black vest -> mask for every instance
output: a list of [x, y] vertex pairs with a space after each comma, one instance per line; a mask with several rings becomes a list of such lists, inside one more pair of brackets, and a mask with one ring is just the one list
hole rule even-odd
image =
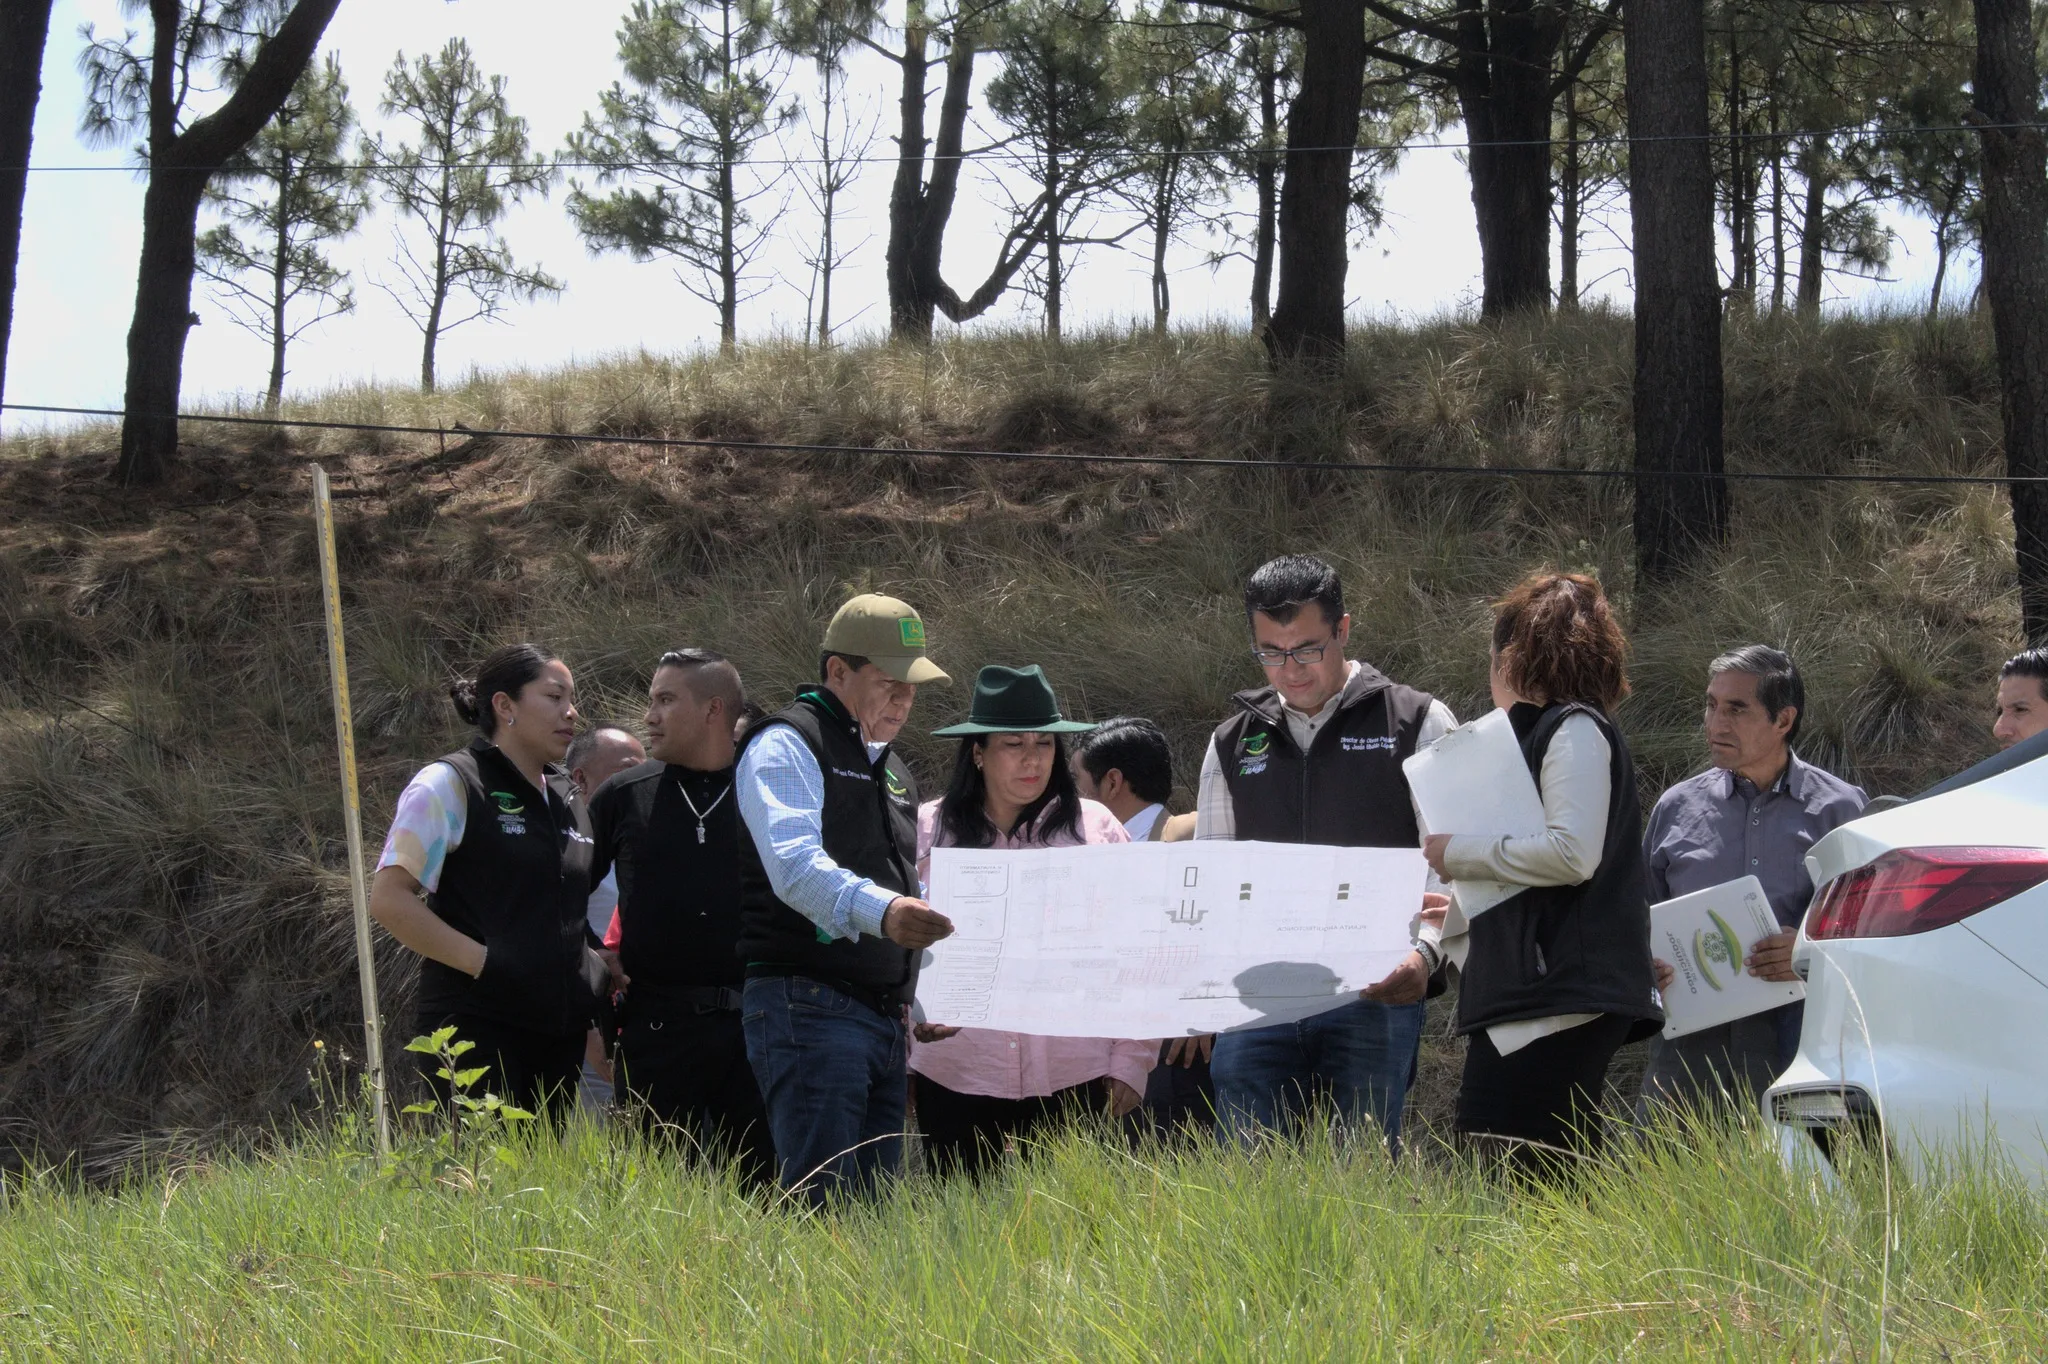
[[1590, 880], [1574, 886], [1529, 887], [1471, 919], [1458, 1003], [1457, 1031], [1467, 1034], [1497, 1024], [1574, 1013], [1607, 1013], [1638, 1020], [1630, 1041], [1656, 1031], [1664, 1018], [1655, 996], [1640, 813], [1632, 757], [1618, 729], [1598, 710], [1573, 703], [1540, 708], [1524, 703], [1509, 711], [1526, 761], [1540, 788], [1543, 759], [1560, 724], [1572, 714], [1586, 714], [1597, 723], [1611, 748], [1611, 797], [1601, 860]]
[[[590, 799], [591, 823], [597, 846], [592, 876], [600, 882], [607, 868], [617, 873], [621, 964], [631, 981], [630, 994], [636, 1007], [658, 1007], [672, 1003], [675, 990], [711, 987], [738, 988], [743, 978], [737, 947], [741, 902], [740, 845], [747, 838], [733, 787], [735, 769], [704, 773], [649, 761], [615, 775]], [[704, 841], [700, 844], [691, 801], [703, 814]]]
[[[802, 739], [817, 760], [824, 778], [823, 849], [836, 863], [895, 894], [916, 896], [921, 892], [916, 870], [917, 786], [907, 766], [891, 751], [872, 761], [857, 723], [828, 692], [803, 692], [791, 706], [757, 725], [746, 737], [749, 745], [773, 726], [786, 725]], [[830, 940], [812, 921], [775, 897], [753, 836], [740, 838], [743, 909], [739, 948], [748, 975], [798, 975], [844, 986], [887, 1013], [915, 995], [918, 955], [876, 934]]]
[[477, 979], [433, 960], [422, 960], [417, 999], [422, 1021], [466, 1013], [548, 1035], [580, 1033], [590, 1025], [596, 1003], [584, 975], [592, 845], [588, 815], [567, 776], [550, 768], [546, 800], [495, 745], [479, 737], [466, 749], [440, 759], [456, 771], [467, 795], [462, 840], [447, 853], [437, 889], [427, 897], [430, 908], [451, 926], [485, 944], [487, 952], [483, 973]]
[[1283, 715], [1282, 701], [1272, 687], [1239, 693], [1233, 699], [1242, 709], [1217, 728], [1214, 743], [1231, 796], [1236, 839], [1356, 847], [1419, 847], [1420, 836], [1401, 762], [1413, 754], [1432, 697], [1394, 682], [1363, 664], [1341, 692], [1339, 707], [1316, 734], [1308, 754], [1298, 749]]

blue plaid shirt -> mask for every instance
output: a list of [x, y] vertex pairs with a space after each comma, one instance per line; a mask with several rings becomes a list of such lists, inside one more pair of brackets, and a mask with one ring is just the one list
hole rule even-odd
[[[863, 934], [880, 937], [883, 913], [898, 895], [839, 865], [823, 849], [824, 779], [818, 761], [802, 738], [788, 724], [775, 724], [751, 740], [737, 767], [736, 784], [740, 812], [761, 856], [765, 872], [776, 895], [835, 939], [851, 939]], [[871, 755], [885, 746], [869, 744]]]

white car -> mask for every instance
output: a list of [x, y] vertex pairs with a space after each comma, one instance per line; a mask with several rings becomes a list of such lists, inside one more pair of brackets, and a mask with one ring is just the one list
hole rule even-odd
[[1991, 1142], [2035, 1185], [2048, 1188], [2048, 756], [2048, 733], [2035, 737], [1910, 801], [1870, 813], [1837, 829], [1812, 846], [1806, 862], [1816, 889], [1794, 950], [1794, 965], [1808, 980], [1799, 1053], [1766, 1094], [1763, 1107], [1787, 1159], [1833, 1172], [1828, 1157], [1843, 1138], [1859, 1131], [1887, 1142], [1893, 1157], [1918, 1173], [1933, 1150], [1966, 1151]]

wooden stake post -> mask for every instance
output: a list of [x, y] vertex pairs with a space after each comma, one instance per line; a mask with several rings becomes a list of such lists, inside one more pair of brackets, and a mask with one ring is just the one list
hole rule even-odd
[[314, 515], [318, 534], [332, 695], [341, 770], [359, 975], [378, 1152], [381, 1157], [390, 1151], [390, 1125], [373, 943], [369, 913], [357, 767], [348, 684], [331, 499], [325, 470], [312, 465]]

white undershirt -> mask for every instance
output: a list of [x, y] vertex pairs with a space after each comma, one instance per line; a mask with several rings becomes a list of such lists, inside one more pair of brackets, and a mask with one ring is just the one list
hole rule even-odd
[[1140, 810], [1122, 825], [1132, 842], [1148, 841], [1158, 820], [1165, 817], [1166, 807], [1160, 803], [1153, 803]]

